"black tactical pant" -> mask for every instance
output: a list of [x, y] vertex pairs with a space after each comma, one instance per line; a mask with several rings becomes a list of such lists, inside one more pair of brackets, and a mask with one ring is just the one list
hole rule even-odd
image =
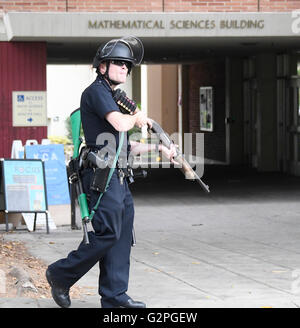
[[[87, 245], [82, 241], [77, 250], [70, 252], [67, 257], [59, 260], [50, 265], [49, 268], [55, 281], [63, 287], [69, 288], [94, 266], [98, 261], [100, 266], [99, 287], [99, 293], [102, 297], [102, 303], [112, 304], [125, 301], [129, 298], [126, 293], [128, 286], [133, 223], [134, 213], [133, 199], [126, 180], [121, 185], [116, 170], [115, 170], [107, 190], [104, 194], [100, 202], [98, 209], [93, 217], [92, 224], [94, 231], [89, 232], [89, 239], [90, 243]], [[83, 184], [86, 189], [90, 184], [92, 170], [87, 168], [83, 178]], [[91, 190], [90, 197], [90, 205], [94, 206], [100, 194]]]

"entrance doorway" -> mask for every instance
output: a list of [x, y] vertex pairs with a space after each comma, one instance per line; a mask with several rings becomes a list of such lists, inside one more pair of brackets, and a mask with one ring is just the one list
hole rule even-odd
[[289, 95], [288, 99], [290, 112], [290, 116], [288, 130], [289, 135], [288, 138], [290, 157], [290, 173], [299, 176], [300, 174], [300, 76], [292, 76], [289, 81]]
[[289, 173], [293, 175], [300, 176], [300, 76], [292, 76], [287, 79], [277, 79], [277, 97], [278, 119], [278, 165], [281, 172]]

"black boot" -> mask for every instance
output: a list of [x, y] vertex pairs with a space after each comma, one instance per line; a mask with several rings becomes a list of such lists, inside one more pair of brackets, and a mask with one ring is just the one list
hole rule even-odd
[[121, 306], [118, 307], [123, 308], [146, 308], [146, 304], [140, 301], [135, 301], [130, 298], [127, 301], [119, 305]]
[[64, 288], [58, 285], [53, 279], [51, 273], [49, 269], [47, 269], [46, 272], [46, 277], [48, 282], [51, 287], [51, 293], [54, 300], [60, 307], [64, 308], [68, 308], [71, 304], [71, 303], [69, 295], [69, 288]]
[[138, 301], [135, 301], [129, 297], [126, 301], [121, 302], [111, 301], [113, 302], [106, 301], [101, 299], [101, 307], [104, 308], [146, 308], [146, 304], [142, 302]]

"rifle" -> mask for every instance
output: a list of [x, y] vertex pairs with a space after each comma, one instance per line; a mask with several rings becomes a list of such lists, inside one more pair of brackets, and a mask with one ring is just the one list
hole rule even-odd
[[[176, 150], [176, 155], [172, 158], [180, 165], [180, 169], [183, 173], [187, 179], [194, 180], [198, 182], [205, 192], [210, 193], [209, 186], [204, 183], [198, 175], [192, 168], [185, 158], [183, 154], [177, 149]], [[151, 119], [152, 125], [151, 130], [157, 135], [161, 143], [169, 149], [174, 142], [170, 139], [168, 135], [156, 121], [152, 120]]]
[[[184, 173], [187, 179], [195, 180], [198, 182], [205, 192], [210, 193], [209, 186], [204, 183], [198, 175], [192, 168], [183, 155], [178, 149], [175, 156], [174, 160], [179, 163], [181, 171]], [[122, 113], [132, 115], [137, 108], [137, 104], [132, 100], [127, 97], [125, 92], [119, 89], [115, 89], [113, 98], [119, 106]], [[168, 135], [156, 121], [152, 120], [152, 127], [148, 129], [157, 135], [160, 141], [163, 145], [169, 149], [174, 142], [170, 139]]]

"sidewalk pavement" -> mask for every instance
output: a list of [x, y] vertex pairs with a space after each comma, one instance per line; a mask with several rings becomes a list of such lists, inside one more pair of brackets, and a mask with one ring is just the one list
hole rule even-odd
[[[206, 195], [197, 183], [185, 180], [180, 171], [171, 169], [152, 170], [146, 180], [138, 180], [132, 187], [135, 203], [135, 226], [137, 245], [132, 248], [130, 281], [128, 293], [132, 298], [146, 302], [148, 308], [250, 308], [272, 307], [277, 308], [295, 308], [300, 306], [300, 178], [275, 174], [260, 174], [225, 168], [211, 168], [207, 168], [203, 180], [210, 185], [211, 193]], [[52, 231], [47, 235], [45, 231], [39, 230], [31, 233], [26, 231], [5, 234], [5, 239], [25, 242], [31, 254], [43, 260], [48, 264], [67, 255], [70, 250], [76, 249], [82, 237], [82, 230], [71, 230], [70, 226], [64, 226]], [[98, 275], [99, 270], [96, 264], [76, 285], [89, 288], [90, 295], [83, 295], [80, 299], [72, 300], [72, 307], [100, 307], [97, 291]], [[57, 307], [52, 299], [34, 299], [22, 298], [6, 299], [0, 298], [0, 307], [14, 307], [48, 308]]]

